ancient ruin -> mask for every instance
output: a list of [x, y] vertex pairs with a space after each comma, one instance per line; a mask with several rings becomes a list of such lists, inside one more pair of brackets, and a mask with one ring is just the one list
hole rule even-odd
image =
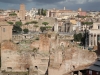
[[[62, 38], [60, 34], [49, 32], [51, 33], [43, 33], [39, 34], [39, 40], [30, 40], [32, 41], [27, 40], [23, 40], [16, 44], [12, 41], [3, 41], [1, 44], [1, 70], [3, 74], [8, 75], [16, 75], [18, 72], [18, 75], [66, 75], [70, 74], [74, 71], [76, 71], [80, 70], [85, 69], [95, 62], [95, 61], [97, 58], [97, 57], [96, 53], [88, 51], [89, 50], [83, 50], [83, 49], [78, 47], [77, 44], [74, 43], [69, 41], [73, 37], [66, 35], [65, 34]], [[70, 38], [69, 40], [67, 39]], [[13, 74], [10, 73], [12, 72]]]

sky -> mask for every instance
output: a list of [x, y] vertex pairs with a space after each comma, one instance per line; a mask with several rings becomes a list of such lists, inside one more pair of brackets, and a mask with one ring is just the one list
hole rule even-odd
[[86, 11], [86, 10], [99, 11], [100, 11], [100, 0], [0, 0], [0, 9], [6, 9], [4, 10], [9, 9], [19, 9], [19, 5], [23, 3], [25, 4], [27, 10], [29, 10], [34, 7], [34, 8], [38, 8], [39, 10], [39, 8], [50, 9], [54, 8], [59, 9], [64, 9], [62, 8], [66, 7], [66, 9], [77, 10], [79, 8], [81, 8]]

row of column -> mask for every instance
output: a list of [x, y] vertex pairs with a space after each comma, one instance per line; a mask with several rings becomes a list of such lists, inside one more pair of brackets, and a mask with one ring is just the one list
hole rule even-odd
[[74, 72], [71, 73], [71, 75], [83, 75], [82, 72], [78, 71], [77, 70], [77, 74], [74, 74]]
[[96, 34], [89, 34], [89, 47], [93, 46], [97, 46], [97, 42], [99, 37], [100, 37], [100, 35]]

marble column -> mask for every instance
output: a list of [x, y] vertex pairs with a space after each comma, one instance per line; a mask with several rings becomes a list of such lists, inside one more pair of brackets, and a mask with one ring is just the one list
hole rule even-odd
[[91, 47], [91, 34], [89, 34], [89, 47]]
[[97, 33], [95, 36], [95, 46], [97, 46]]
[[71, 75], [74, 75], [74, 72], [71, 72]]
[[82, 75], [82, 72], [78, 71], [78, 75]]
[[92, 34], [92, 46], [94, 46], [94, 34]]

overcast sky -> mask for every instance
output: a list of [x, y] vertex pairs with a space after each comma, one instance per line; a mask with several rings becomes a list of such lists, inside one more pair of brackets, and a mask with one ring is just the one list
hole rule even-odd
[[66, 8], [66, 9], [77, 10], [78, 8], [82, 8], [84, 10], [100, 10], [100, 0], [0, 0], [0, 9], [19, 9], [19, 5], [22, 3], [25, 3], [27, 11], [28, 10], [32, 8], [32, 7], [39, 8], [51, 9], [52, 8], [63, 9], [64, 5]]

